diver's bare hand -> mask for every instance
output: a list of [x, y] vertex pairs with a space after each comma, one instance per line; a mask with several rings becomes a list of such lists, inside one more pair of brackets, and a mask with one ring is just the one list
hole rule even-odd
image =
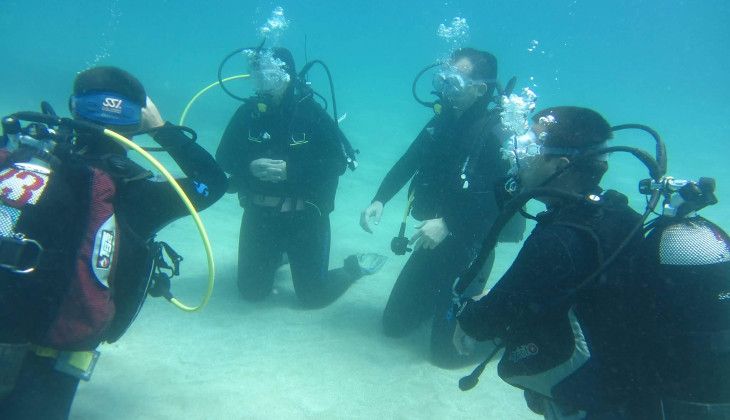
[[415, 243], [414, 250], [417, 250], [421, 248], [428, 249], [434, 249], [451, 233], [442, 218], [425, 220], [421, 225], [417, 227], [418, 231], [410, 238], [409, 244], [412, 245]]
[[474, 350], [476, 344], [476, 340], [466, 334], [457, 322], [454, 332], [453, 339], [453, 343], [456, 349], [460, 355], [467, 355], [471, 354]]
[[381, 219], [384, 206], [382, 202], [378, 201], [374, 201], [365, 209], [361, 212], [360, 221], [360, 225], [362, 229], [369, 233], [373, 233], [370, 225], [371, 219], [375, 226], [379, 224]]
[[287, 179], [286, 162], [282, 160], [277, 160], [265, 158], [260, 158], [251, 162], [249, 167], [252, 175], [263, 181], [270, 182], [279, 182]]
[[140, 131], [148, 131], [157, 128], [162, 127], [165, 123], [158, 109], [150, 97], [147, 97], [145, 106], [141, 110]]

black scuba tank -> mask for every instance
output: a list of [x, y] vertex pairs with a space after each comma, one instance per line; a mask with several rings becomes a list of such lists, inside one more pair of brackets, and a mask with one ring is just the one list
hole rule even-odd
[[699, 216], [685, 217], [668, 217], [662, 216], [655, 222], [645, 239], [641, 264], [642, 278], [637, 280], [646, 282], [653, 322], [650, 332], [649, 354], [656, 365], [656, 372], [662, 397], [696, 402], [730, 402], [730, 238], [719, 226]]

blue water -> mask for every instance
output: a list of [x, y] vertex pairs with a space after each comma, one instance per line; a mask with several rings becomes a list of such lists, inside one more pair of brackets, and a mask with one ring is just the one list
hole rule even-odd
[[[334, 74], [339, 111], [348, 115], [342, 126], [360, 153], [361, 168], [343, 178], [333, 219], [333, 264], [350, 252], [365, 248], [386, 253], [388, 240], [397, 228], [403, 200], [396, 197], [375, 237], [362, 233], [356, 225], [359, 210], [368, 203], [379, 181], [431, 114], [413, 101], [410, 92], [412, 78], [423, 66], [447, 54], [450, 46], [436, 35], [436, 28], [456, 16], [467, 18], [470, 28], [468, 45], [493, 52], [499, 59], [501, 81], [517, 75], [518, 87], [529, 86], [539, 95], [538, 108], [556, 105], [584, 105], [600, 111], [612, 124], [647, 123], [662, 134], [669, 150], [669, 173], [680, 178], [716, 177], [720, 203], [702, 213], [729, 229], [730, 85], [727, 81], [730, 5], [725, 1], [623, 0], [608, 2], [577, 0], [531, 1], [253, 1], [78, 1], [0, 0], [0, 38], [2, 42], [0, 114], [35, 109], [46, 99], [64, 114], [74, 74], [93, 65], [119, 65], [139, 77], [167, 120], [176, 121], [191, 95], [215, 80], [218, 63], [230, 50], [259, 43], [257, 29], [279, 5], [291, 23], [278, 42], [292, 50], [300, 67], [307, 57], [325, 60]], [[262, 306], [247, 306], [236, 300], [233, 278], [240, 209], [230, 195], [204, 214], [214, 244], [219, 272], [216, 296], [203, 314], [188, 317], [159, 302], [150, 302], [126, 338], [105, 350], [95, 380], [79, 389], [73, 418], [358, 418], [529, 417], [518, 391], [503, 385], [489, 370], [478, 389], [466, 395], [453, 390], [459, 372], [440, 371], [423, 362], [424, 337], [392, 342], [379, 337], [379, 314], [403, 260], [394, 257], [378, 277], [354, 288], [332, 307], [312, 314], [291, 309], [291, 288], [283, 272], [280, 293]], [[213, 153], [224, 127], [238, 103], [215, 89], [195, 103], [186, 122], [200, 133], [200, 142]], [[196, 300], [204, 264], [192, 227], [182, 221], [163, 233], [191, 255], [188, 260], [189, 300]], [[613, 156], [605, 184], [625, 190], [638, 209], [644, 203], [635, 185], [647, 172], [628, 157]], [[639, 133], [621, 133], [615, 142], [652, 148], [649, 138]], [[311, 79], [320, 92], [327, 93], [324, 77], [315, 70]], [[505, 247], [497, 268], [507, 266], [516, 249]], [[244, 71], [243, 61], [232, 60], [226, 74]], [[251, 88], [244, 82], [232, 82], [231, 87], [244, 96]]]

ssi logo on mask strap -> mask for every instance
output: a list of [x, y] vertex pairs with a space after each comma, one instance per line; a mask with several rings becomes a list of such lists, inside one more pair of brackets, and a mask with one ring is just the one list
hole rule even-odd
[[107, 97], [103, 99], [102, 106], [105, 112], [109, 112], [121, 114], [122, 110], [123, 100], [121, 99], [111, 97]]

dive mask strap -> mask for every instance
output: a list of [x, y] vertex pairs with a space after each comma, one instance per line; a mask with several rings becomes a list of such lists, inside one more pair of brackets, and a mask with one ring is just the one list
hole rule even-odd
[[141, 120], [141, 112], [142, 106], [127, 97], [114, 92], [92, 91], [79, 95], [73, 95], [71, 98], [71, 108], [74, 115], [90, 121], [104, 125], [123, 126], [131, 126], [138, 125]]

